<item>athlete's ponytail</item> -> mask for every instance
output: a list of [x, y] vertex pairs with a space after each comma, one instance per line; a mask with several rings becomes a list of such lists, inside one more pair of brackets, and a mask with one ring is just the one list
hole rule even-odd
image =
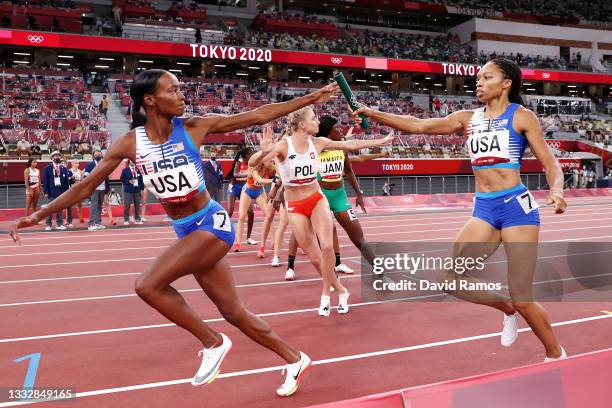
[[153, 94], [157, 85], [158, 80], [163, 74], [168, 73], [164, 70], [158, 69], [150, 69], [141, 72], [136, 75], [130, 89], [130, 95], [132, 99], [131, 113], [132, 119], [131, 129], [142, 126], [146, 123], [146, 113], [141, 113], [141, 108], [143, 108], [145, 94]]
[[319, 125], [319, 130], [316, 136], [319, 137], [328, 137], [330, 133], [334, 126], [338, 123], [338, 119], [330, 115], [325, 115], [320, 118]]
[[509, 102], [524, 105], [524, 102], [520, 94], [522, 86], [522, 75], [521, 70], [517, 64], [513, 61], [505, 58], [496, 58], [490, 61], [495, 63], [504, 74], [504, 76], [512, 81], [512, 83], [509, 94]]
[[242, 158], [246, 165], [245, 158], [247, 155], [251, 155], [254, 151], [254, 149], [250, 147], [245, 147], [241, 149], [236, 153], [236, 154], [231, 167], [229, 171], [225, 177], [228, 180], [230, 180], [234, 174], [235, 168], [240, 158]]

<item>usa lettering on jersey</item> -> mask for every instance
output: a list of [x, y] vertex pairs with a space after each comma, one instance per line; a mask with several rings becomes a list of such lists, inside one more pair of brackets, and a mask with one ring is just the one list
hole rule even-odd
[[193, 164], [187, 164], [175, 168], [171, 168], [161, 171], [143, 176], [145, 186], [160, 200], [171, 203], [183, 203], [189, 201], [197, 191], [201, 182], [198, 176], [197, 170]]
[[509, 143], [509, 130], [495, 130], [495, 131], [474, 132], [470, 136], [467, 142], [472, 165], [478, 166], [489, 165], [499, 163], [510, 162]]

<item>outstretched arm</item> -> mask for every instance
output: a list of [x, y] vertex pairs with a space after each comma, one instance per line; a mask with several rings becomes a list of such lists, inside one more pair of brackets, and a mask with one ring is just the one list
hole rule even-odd
[[515, 121], [515, 128], [526, 136], [532, 151], [543, 167], [550, 190], [548, 200], [548, 204], [553, 204], [556, 213], [564, 213], [567, 205], [563, 197], [564, 176], [560, 164], [552, 152], [549, 146], [546, 142], [538, 120], [536, 116], [532, 111], [525, 109], [518, 109]]
[[253, 169], [252, 172], [253, 177], [254, 181], [255, 181], [260, 184], [269, 184], [273, 182], [273, 180], [272, 179], [264, 178], [262, 177], [257, 169]]
[[383, 151], [383, 152], [371, 154], [363, 154], [356, 156], [349, 157], [349, 161], [352, 163], [359, 162], [363, 162], [379, 158], [389, 157], [389, 152], [387, 151]]
[[398, 115], [382, 112], [365, 107], [363, 107], [351, 113], [357, 121], [360, 121], [358, 115], [363, 114], [372, 120], [386, 125], [398, 130], [409, 133], [424, 134], [451, 134], [462, 130], [469, 121], [474, 112], [465, 110], [455, 112], [444, 118], [439, 118], [421, 119], [407, 115]]
[[201, 145], [207, 133], [222, 133], [245, 128], [251, 126], [264, 124], [288, 114], [306, 106], [324, 102], [330, 99], [338, 91], [338, 85], [334, 83], [322, 88], [308, 95], [290, 100], [286, 102], [267, 104], [259, 107], [253, 110], [233, 115], [209, 115], [202, 117], [195, 117], [185, 121], [185, 126], [189, 128], [191, 134]]
[[111, 174], [124, 158], [132, 158], [134, 149], [134, 132], [126, 134], [113, 143], [109, 149], [106, 156], [85, 179], [49, 203], [48, 206], [37, 211], [28, 217], [21, 218], [14, 223], [11, 229], [10, 234], [15, 242], [19, 242], [17, 230], [35, 225], [41, 220], [51, 214], [55, 213], [71, 206], [81, 201], [90, 196], [98, 185], [103, 182]]
[[318, 151], [329, 150], [359, 150], [363, 148], [381, 146], [392, 143], [394, 137], [392, 134], [381, 139], [367, 140], [334, 141], [324, 137], [318, 137], [313, 139], [315, 145]]

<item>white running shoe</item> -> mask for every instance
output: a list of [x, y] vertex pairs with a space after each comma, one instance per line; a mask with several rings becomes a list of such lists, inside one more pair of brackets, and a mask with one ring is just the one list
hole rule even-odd
[[142, 217], [141, 216], [141, 221], [144, 222], [148, 221], [147, 220], [146, 218]]
[[518, 313], [515, 313], [509, 316], [504, 314], [503, 325], [503, 329], [501, 337], [501, 345], [505, 347], [511, 346], [516, 340], [518, 336], [518, 323], [517, 318]]
[[348, 300], [350, 293], [347, 291], [339, 295], [339, 302], [338, 306], [337, 311], [340, 314], [344, 314], [348, 313], [349, 309]]
[[198, 352], [198, 356], [202, 355], [202, 362], [200, 367], [191, 382], [192, 386], [197, 386], [211, 383], [217, 377], [220, 372], [220, 367], [224, 359], [232, 347], [232, 342], [225, 334], [220, 333], [222, 340], [222, 344], [216, 347], [207, 349], [203, 349]]
[[130, 225], [130, 222], [128, 221], [124, 221], [123, 225], [126, 226]]
[[277, 395], [285, 397], [294, 394], [297, 390], [304, 374], [311, 366], [311, 359], [304, 353], [300, 351], [300, 359], [298, 362], [291, 364], [287, 364], [281, 373], [284, 375], [286, 371], [286, 377], [284, 382], [277, 390]]
[[354, 273], [354, 270], [349, 267], [345, 264], [342, 263], [335, 267], [335, 271], [341, 273], [350, 274]]
[[62, 225], [60, 225], [55, 228], [58, 230], [65, 230], [67, 229], [66, 226]]
[[46, 226], [45, 229], [45, 231], [51, 231], [52, 229], [52, 227], [50, 226]]
[[98, 224], [96, 225], [97, 229], [106, 229], [106, 226], [105, 226], [101, 224]]
[[142, 225], [145, 223], [141, 220], [137, 221], [135, 221], [134, 224], [137, 225]]
[[330, 296], [321, 295], [320, 305], [318, 311], [319, 316], [322, 316], [327, 317], [330, 315], [331, 307], [331, 301]]
[[256, 241], [251, 238], [247, 238], [246, 243], [248, 245], [255, 245], [259, 242], [257, 241]]
[[90, 225], [88, 228], [89, 231], [94, 231], [100, 229], [96, 226], [98, 225], [93, 224], [95, 225]]
[[557, 358], [548, 357], [546, 356], [544, 360], [545, 364], [547, 362], [558, 361], [556, 360], [566, 359], [567, 357], [566, 351], [565, 351], [563, 347], [561, 347], [561, 356]]
[[289, 268], [290, 269], [287, 269], [285, 276], [285, 280], [291, 281], [295, 279], [295, 272], [293, 269]]
[[271, 264], [272, 267], [279, 267], [280, 265], [280, 258], [277, 256], [273, 256]]

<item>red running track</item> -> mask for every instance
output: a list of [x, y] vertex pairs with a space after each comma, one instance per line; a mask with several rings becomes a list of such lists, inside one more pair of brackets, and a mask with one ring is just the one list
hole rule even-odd
[[[5, 234], [0, 240], [0, 386], [21, 387], [28, 362], [16, 363], [12, 360], [33, 353], [42, 353], [35, 386], [73, 386], [80, 394], [71, 407], [111, 406], [300, 407], [474, 375], [540, 362], [545, 357], [540, 342], [526, 329], [510, 349], [498, 345], [502, 316], [494, 310], [461, 302], [436, 303], [416, 302], [373, 303], [361, 301], [359, 275], [341, 277], [351, 292], [351, 313], [321, 318], [316, 314], [321, 280], [304, 256], [298, 256], [298, 281], [284, 282], [284, 268], [269, 267], [270, 253], [263, 261], [255, 257], [256, 247], [229, 256], [240, 295], [248, 308], [265, 318], [281, 336], [310, 355], [316, 363], [296, 395], [286, 399], [276, 398], [275, 389], [284, 380], [280, 373], [282, 361], [219, 318], [219, 314], [190, 277], [181, 278], [175, 285], [199, 314], [215, 329], [226, 333], [235, 344], [223, 366], [222, 375], [210, 386], [194, 388], [188, 382], [199, 365], [197, 342], [189, 334], [171, 324], [133, 294], [133, 282], [157, 254], [175, 238], [167, 224], [154, 227], [22, 234], [23, 246], [17, 248]], [[576, 354], [609, 348], [612, 334], [612, 302], [556, 303], [545, 303], [560, 340], [569, 353]], [[369, 241], [450, 241], [471, 213], [462, 210], [361, 217]], [[542, 241], [612, 241], [612, 199], [572, 199], [567, 214], [555, 216], [549, 207], [542, 210]], [[359, 254], [341, 231], [343, 261], [359, 270]], [[254, 236], [257, 240], [261, 225], [256, 223]]]

